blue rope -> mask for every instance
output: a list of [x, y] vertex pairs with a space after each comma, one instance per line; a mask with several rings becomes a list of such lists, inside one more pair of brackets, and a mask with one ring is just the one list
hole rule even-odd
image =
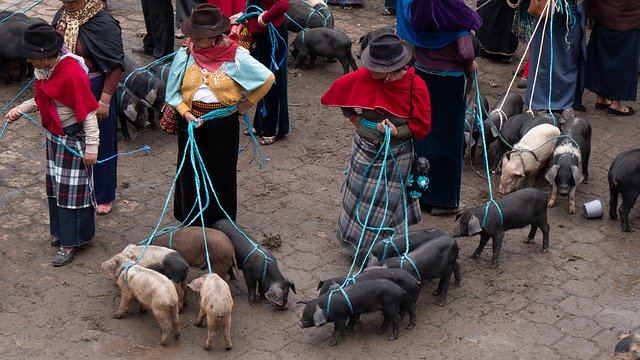
[[349, 309], [350, 314], [354, 314], [353, 307], [351, 302], [348, 296], [344, 290], [342, 286], [336, 289], [332, 289], [329, 294], [325, 312], [329, 317], [331, 300], [333, 293], [340, 291], [344, 297], [347, 302]]
[[[45, 0], [37, 0], [29, 6], [23, 7], [19, 9], [18, 10], [0, 21], [1, 24], [17, 14], [23, 14], [30, 10], [36, 6], [44, 1]], [[7, 9], [12, 7], [16, 5], [22, 1], [18, 1], [15, 5], [10, 5]]]
[[[50, 138], [57, 143], [61, 145], [74, 155], [82, 158], [84, 156], [74, 149], [63, 143], [63, 141], [59, 140], [59, 136], [54, 135], [46, 129], [35, 119], [29, 115], [24, 113], [20, 113], [24, 116], [31, 121], [48, 135], [51, 135]], [[106, 162], [120, 156], [132, 154], [141, 151], [147, 154], [150, 152], [150, 147], [146, 144], [138, 149], [133, 150], [125, 152], [121, 152], [114, 155], [105, 159], [97, 160], [98, 164]]]
[[[288, 43], [277, 31], [275, 27], [272, 23], [268, 23], [267, 26], [271, 44], [271, 61], [269, 69], [275, 72], [275, 71], [279, 69], [286, 60], [288, 52], [284, 51], [282, 58], [278, 61], [276, 58], [276, 52], [280, 43], [286, 49]], [[250, 5], [245, 9], [245, 13], [238, 18], [236, 22], [240, 23], [249, 18], [258, 16], [264, 12], [263, 9], [255, 5]]]
[[[13, 7], [16, 6], [22, 2], [23, 1], [19, 0], [18, 1], [12, 4], [1, 10], [0, 11], [4, 12]], [[4, 20], [5, 19], [1, 20], [4, 21]]]
[[[501, 210], [498, 204], [494, 199], [492, 189], [491, 176], [491, 172], [489, 168], [488, 156], [487, 151], [486, 142], [482, 141], [483, 149], [483, 156], [484, 160], [485, 170], [487, 177], [489, 195], [490, 199], [487, 201], [482, 226], [485, 225], [489, 207], [490, 204], [494, 204], [498, 210], [500, 217], [501, 223], [503, 223], [503, 219]], [[478, 81], [477, 70], [475, 70], [473, 76], [476, 93], [476, 103], [477, 107], [476, 114], [476, 122], [481, 134], [481, 138], [485, 140], [484, 128], [481, 117], [482, 111], [482, 104], [480, 95], [480, 91]]]

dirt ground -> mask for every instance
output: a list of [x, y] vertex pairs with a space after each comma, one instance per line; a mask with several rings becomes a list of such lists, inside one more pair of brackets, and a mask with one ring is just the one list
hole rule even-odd
[[[540, 234], [532, 245], [522, 243], [528, 229], [508, 231], [502, 250], [501, 265], [496, 271], [489, 268], [490, 250], [479, 259], [468, 258], [478, 244], [478, 237], [458, 239], [463, 278], [461, 288], [452, 287], [445, 307], [435, 306], [435, 281], [424, 282], [418, 308], [418, 327], [413, 330], [404, 330], [395, 342], [373, 332], [382, 320], [381, 314], [366, 315], [338, 346], [328, 347], [332, 326], [300, 330], [298, 324], [303, 307], [295, 302], [314, 297], [318, 280], [345, 274], [350, 260], [335, 238], [345, 163], [354, 130], [337, 109], [323, 108], [318, 101], [321, 95], [342, 72], [340, 64], [319, 61], [315, 69], [290, 72], [289, 84], [291, 131], [285, 140], [263, 149], [271, 160], [262, 170], [252, 163], [250, 151], [240, 156], [238, 185], [239, 199], [238, 222], [259, 240], [279, 236], [283, 245], [274, 252], [284, 274], [296, 283], [297, 294], [291, 294], [289, 308], [280, 311], [262, 301], [251, 307], [246, 300], [246, 288], [241, 278], [231, 284], [234, 301], [232, 332], [233, 350], [225, 352], [222, 339], [217, 339], [210, 354], [202, 349], [207, 330], [193, 326], [197, 313], [197, 297], [190, 292], [188, 305], [181, 314], [182, 338], [163, 348], [158, 345], [160, 330], [151, 313], [139, 315], [136, 308], [126, 319], [111, 319], [119, 302], [119, 291], [111, 279], [99, 269], [102, 262], [126, 246], [149, 235], [160, 216], [175, 169], [176, 139], [155, 129], [133, 134], [135, 139], [118, 143], [123, 152], [148, 144], [152, 151], [147, 155], [131, 155], [119, 159], [118, 195], [112, 214], [98, 217], [94, 247], [80, 254], [68, 267], [52, 268], [51, 257], [55, 250], [48, 245], [48, 219], [43, 180], [44, 158], [41, 133], [28, 120], [10, 126], [0, 142], [0, 281], [0, 359], [54, 358], [141, 359], [203, 358], [264, 359], [400, 358], [405, 359], [606, 359], [613, 353], [616, 332], [640, 328], [639, 299], [640, 281], [637, 233], [621, 233], [619, 222], [607, 218], [587, 220], [580, 214], [568, 215], [565, 197], [549, 213], [551, 244], [548, 254], [540, 254]], [[640, 146], [639, 115], [615, 119], [593, 109], [595, 94], [585, 92], [586, 116], [593, 126], [590, 184], [578, 186], [577, 205], [599, 198], [608, 210], [607, 170], [616, 153]], [[366, 32], [394, 20], [379, 15], [383, 1], [371, 0], [362, 8], [348, 10], [332, 7], [337, 27], [356, 40]], [[478, 58], [481, 89], [492, 105], [505, 91], [516, 64], [495, 63]], [[138, 0], [109, 1], [112, 11], [123, 27], [126, 51], [140, 43], [144, 29]], [[467, 207], [485, 203], [488, 193], [480, 159], [466, 163], [463, 178], [463, 202]], [[422, 223], [413, 228], [437, 228], [447, 232], [453, 225], [453, 216], [433, 217], [425, 213]], [[46, 0], [27, 14], [49, 20], [60, 1]], [[4, 106], [26, 83], [1, 87], [0, 101]], [[632, 227], [640, 227], [639, 204], [631, 213]], [[205, 273], [200, 269], [191, 269], [190, 279]], [[152, 59], [133, 57], [142, 63]], [[14, 2], [0, 1], [3, 8]], [[541, 180], [535, 186], [548, 188]]]

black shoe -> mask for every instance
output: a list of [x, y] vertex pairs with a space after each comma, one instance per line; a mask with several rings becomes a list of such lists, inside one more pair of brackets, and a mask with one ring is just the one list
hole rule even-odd
[[386, 8], [382, 10], [381, 13], [384, 16], [394, 16], [396, 14], [396, 10], [391, 8]]
[[132, 46], [130, 50], [134, 53], [141, 53], [149, 55], [151, 55], [154, 53], [143, 46]]
[[59, 247], [60, 245], [60, 241], [59, 237], [53, 236], [51, 236], [50, 243], [51, 246], [54, 247]]
[[63, 249], [61, 247], [54, 255], [52, 261], [53, 266], [56, 267], [60, 267], [65, 265], [69, 263], [73, 260], [74, 255], [76, 251], [76, 248], [71, 249], [73, 250], [67, 251]]

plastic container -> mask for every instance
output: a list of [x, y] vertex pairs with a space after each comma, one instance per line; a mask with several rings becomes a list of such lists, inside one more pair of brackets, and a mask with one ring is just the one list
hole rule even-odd
[[602, 218], [603, 216], [603, 210], [601, 201], [599, 199], [595, 199], [595, 200], [583, 204], [583, 214], [587, 219], [596, 218]]

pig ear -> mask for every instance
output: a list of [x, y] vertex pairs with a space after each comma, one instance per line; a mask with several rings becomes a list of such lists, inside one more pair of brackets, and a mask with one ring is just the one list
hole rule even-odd
[[496, 126], [490, 126], [490, 131], [493, 137], [498, 137], [499, 133], [499, 132]]
[[317, 286], [317, 290], [320, 290], [324, 284], [325, 281], [319, 281]]
[[523, 172], [519, 171], [514, 171], [514, 175], [520, 178], [524, 178], [525, 176], [525, 174]]
[[326, 322], [326, 318], [323, 311], [322, 310], [319, 305], [316, 305], [316, 308], [313, 316], [314, 324], [317, 327], [325, 324]]
[[124, 113], [131, 121], [135, 121], [137, 116], [137, 113], [133, 104], [129, 104], [123, 111]]
[[148, 103], [151, 104], [155, 103], [155, 101], [157, 97], [157, 89], [151, 89], [147, 95], [145, 97], [145, 101], [146, 99]]
[[293, 282], [289, 281], [288, 280], [288, 285], [291, 290], [292, 290], [294, 294], [297, 294], [295, 288], [295, 284]]
[[478, 217], [477, 218], [474, 214], [469, 220], [468, 225], [468, 234], [469, 236], [477, 234], [481, 232], [482, 230]]
[[283, 291], [279, 283], [275, 283], [270, 286], [269, 290], [265, 293], [265, 297], [270, 301], [275, 304], [279, 306], [284, 306], [283, 301], [284, 303], [283, 296]]
[[455, 217], [455, 221], [459, 221], [457, 220], [462, 216], [462, 212], [460, 212], [456, 214]]
[[377, 257], [371, 254], [368, 261], [367, 266], [368, 267], [374, 266], [378, 266], [379, 265], [379, 261]]
[[576, 185], [582, 182], [583, 178], [584, 178], [582, 173], [580, 169], [577, 166], [573, 165], [572, 168], [572, 174], [574, 181], [574, 182]]
[[551, 184], [555, 183], [555, 179], [557, 175], [557, 173], [559, 169], [559, 165], [554, 165], [552, 166], [551, 166], [545, 175], [545, 179]]
[[187, 285], [189, 288], [195, 292], [199, 292], [200, 291], [204, 281], [203, 277], [199, 277], [195, 279]]

